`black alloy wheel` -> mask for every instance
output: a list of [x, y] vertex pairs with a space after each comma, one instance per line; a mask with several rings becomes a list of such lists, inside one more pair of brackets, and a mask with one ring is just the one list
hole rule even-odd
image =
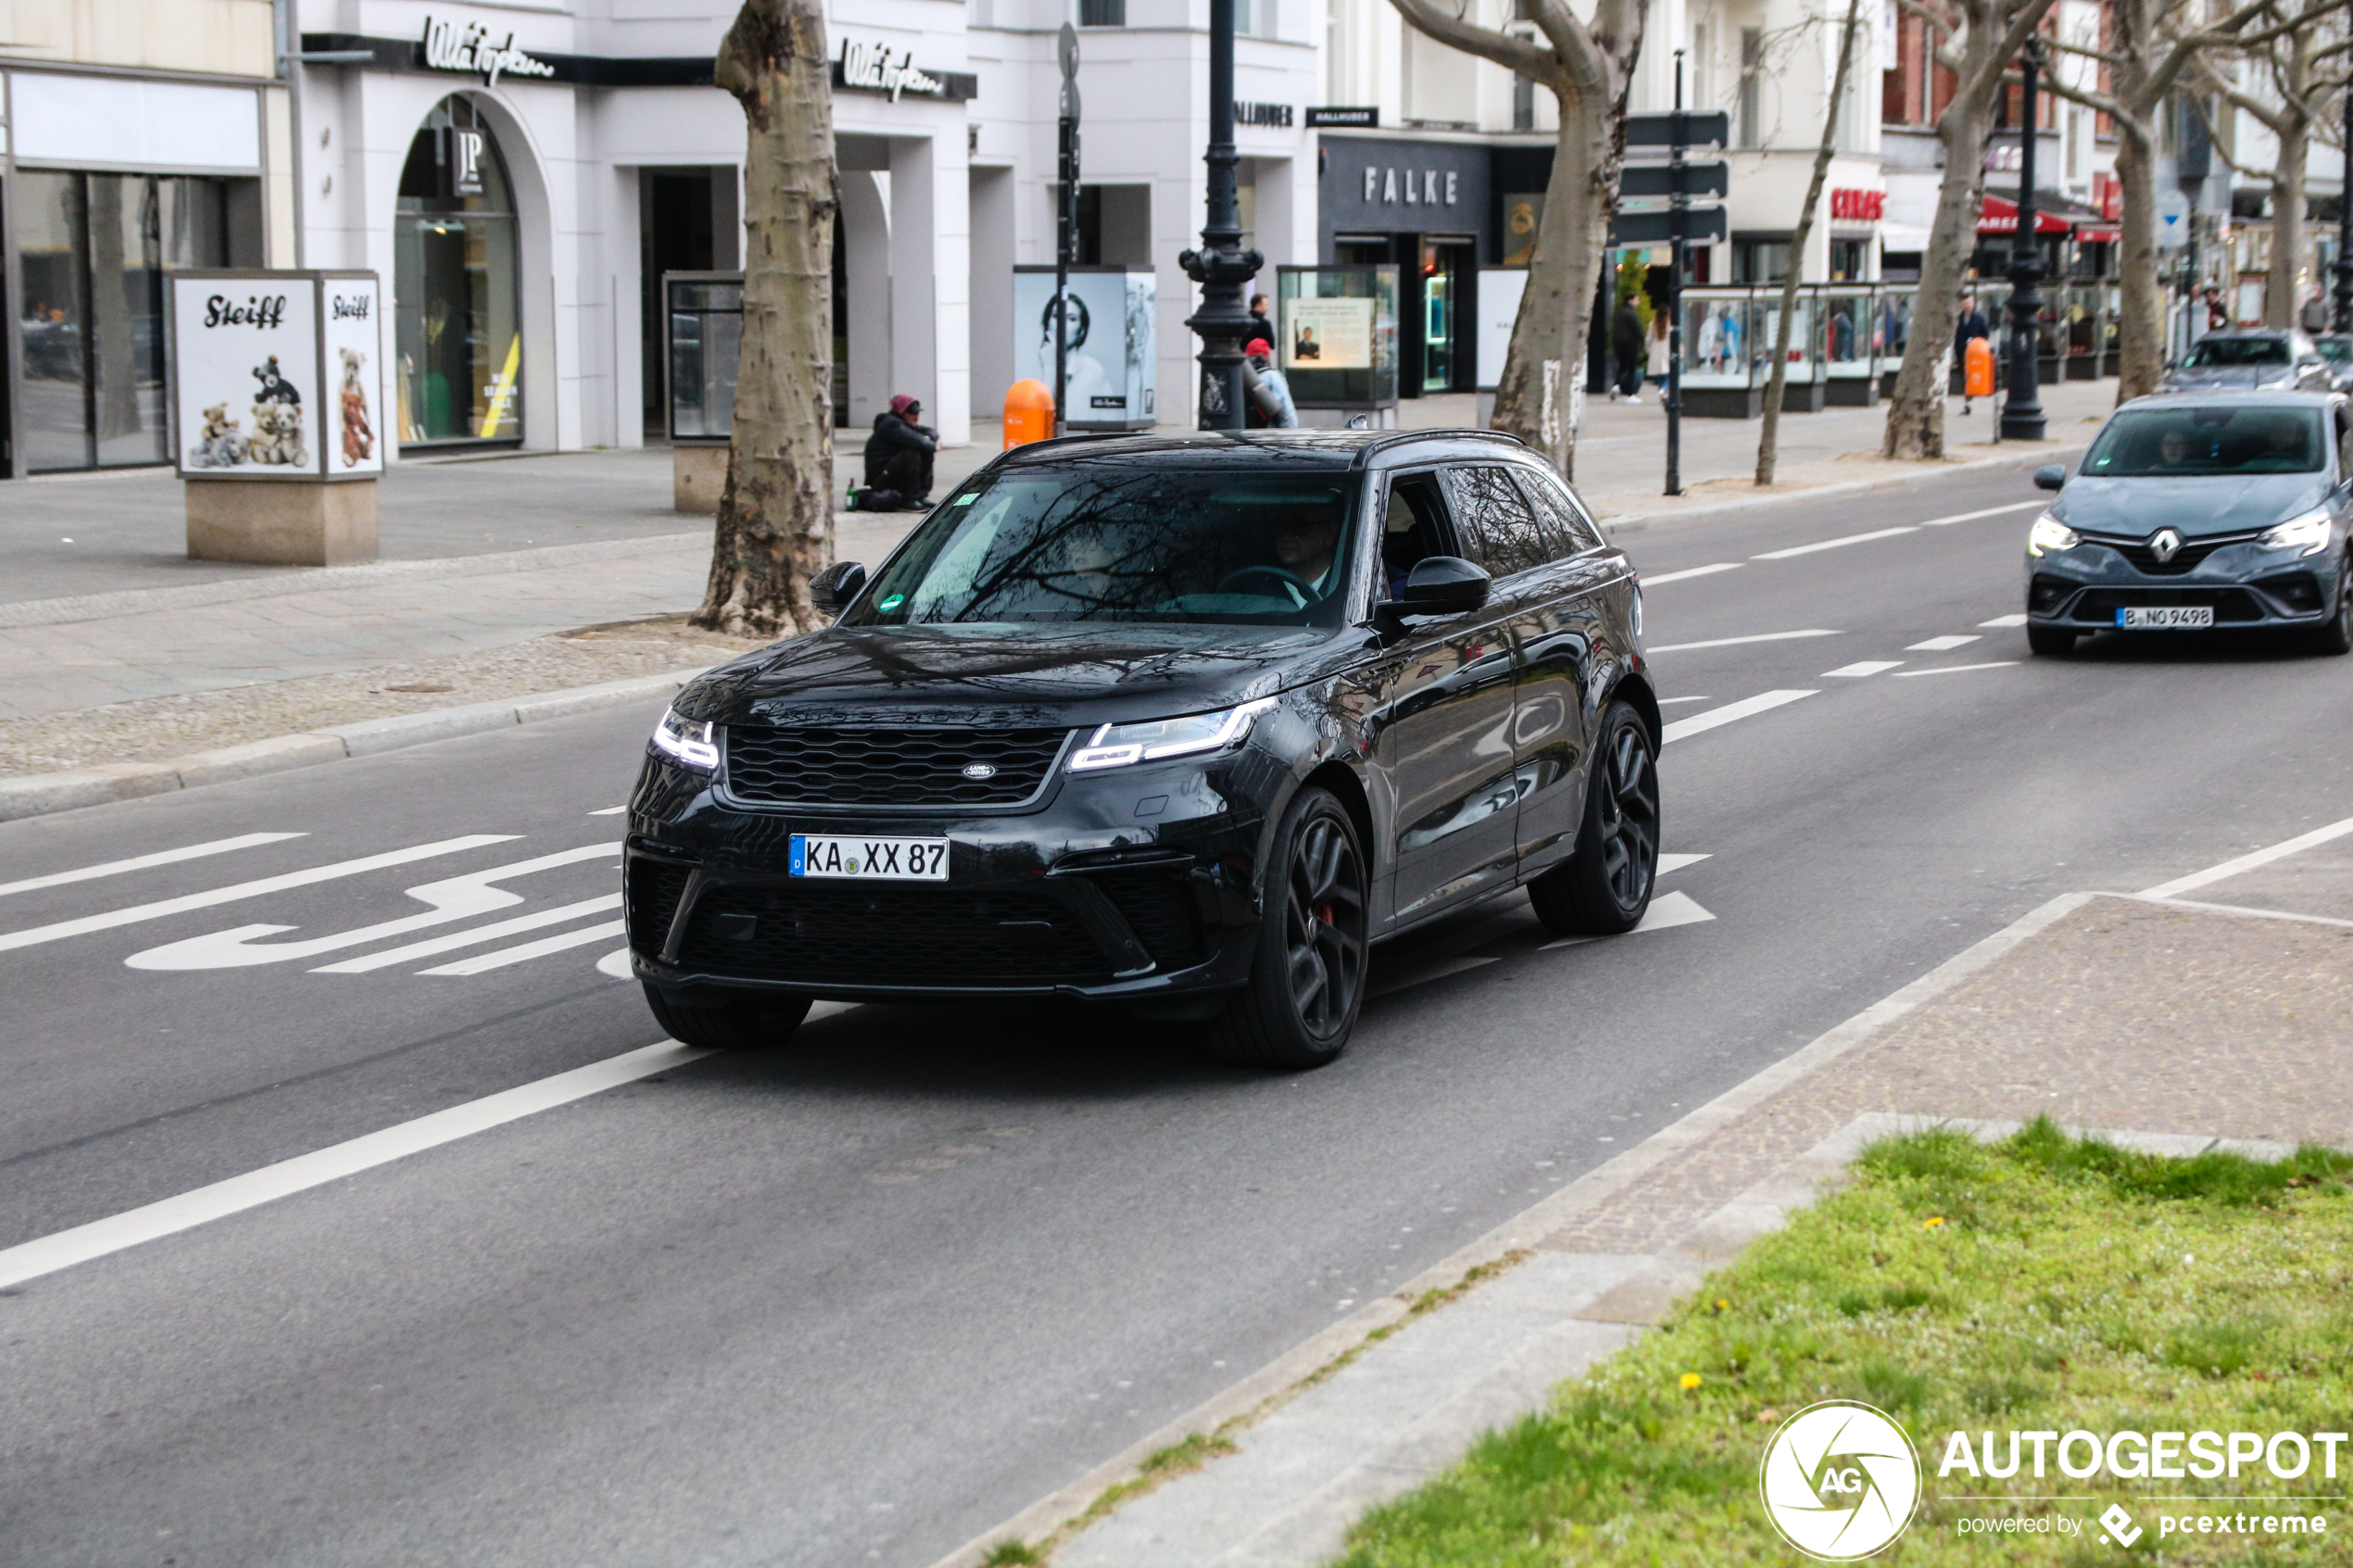
[[2349, 551], [2338, 572], [2337, 601], [2334, 614], [2309, 634], [2311, 650], [2322, 655], [2343, 655], [2353, 650], [2353, 551]]
[[690, 1047], [716, 1050], [754, 1050], [779, 1046], [797, 1030], [813, 1004], [810, 997], [783, 994], [753, 999], [738, 997], [711, 1003], [687, 1003], [646, 983], [643, 992], [656, 1022], [672, 1038]]
[[2071, 652], [2078, 639], [2079, 633], [2064, 627], [2030, 625], [2026, 631], [2030, 651], [2038, 656], [2063, 656]]
[[1367, 873], [1354, 822], [1336, 797], [1319, 787], [1302, 790], [1286, 811], [1269, 867], [1251, 980], [1234, 995], [1214, 1027], [1213, 1048], [1221, 1059], [1242, 1065], [1286, 1069], [1318, 1068], [1337, 1059], [1344, 1048], [1363, 1001], [1368, 946]]
[[1631, 931], [1646, 914], [1655, 885], [1661, 819], [1655, 742], [1642, 716], [1626, 701], [1613, 701], [1606, 708], [1591, 763], [1583, 818], [1572, 859], [1532, 881], [1528, 889], [1531, 906], [1548, 928], [1564, 935], [1609, 935]]

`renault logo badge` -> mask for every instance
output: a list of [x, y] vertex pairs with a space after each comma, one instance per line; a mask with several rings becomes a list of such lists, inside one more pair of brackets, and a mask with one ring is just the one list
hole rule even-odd
[[2148, 546], [2156, 560], [2160, 564], [2170, 563], [2182, 548], [2183, 541], [2177, 532], [2170, 528], [2158, 530], [2149, 537]]
[[984, 780], [993, 777], [999, 770], [993, 765], [983, 762], [976, 762], [964, 766], [961, 771], [963, 777], [974, 780]]

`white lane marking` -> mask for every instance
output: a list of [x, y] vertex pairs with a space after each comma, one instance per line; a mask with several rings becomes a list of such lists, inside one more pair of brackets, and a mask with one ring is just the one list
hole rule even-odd
[[629, 1052], [450, 1108], [156, 1202], [0, 1250], [0, 1289], [184, 1231], [698, 1060], [711, 1053], [664, 1040]]
[[1898, 671], [1893, 678], [1906, 678], [2014, 667], [2021, 661], [2016, 660], [2001, 660], [1954, 666], [1905, 671]]
[[1713, 700], [1710, 696], [1703, 695], [1680, 696], [1658, 699], [1660, 707], [1680, 704]]
[[1719, 562], [1655, 575], [1642, 575], [1638, 578], [1640, 585], [1646, 588], [1669, 583], [1737, 570], [1744, 563], [1731, 562]]
[[1730, 637], [1656, 646], [1646, 650], [1651, 655], [1674, 652], [1787, 640], [1805, 639], [1841, 634], [1838, 631], [1828, 629], [1806, 629], [1800, 630]]
[[625, 946], [599, 958], [595, 967], [598, 972], [613, 979], [626, 981], [635, 979], [631, 964], [631, 949]]
[[1751, 558], [1755, 560], [1778, 560], [1843, 546], [1892, 537], [1918, 531], [1919, 525], [1903, 525], [1890, 528], [1831, 539], [1759, 554]]
[[305, 833], [275, 832], [249, 834], [0, 884], [0, 896], [43, 889], [235, 851], [241, 849], [306, 836]]
[[515, 839], [515, 834], [469, 834], [341, 862], [9, 933], [0, 934], [0, 951], [7, 951], [76, 935], [167, 917], [175, 914], [408, 863]]
[[1818, 694], [1812, 690], [1773, 690], [1667, 724], [1662, 733], [1662, 744], [1668, 744]]
[[1883, 660], [1862, 660], [1823, 672], [1822, 678], [1864, 678], [1900, 667], [1904, 661]]
[[2207, 870], [2144, 890], [2140, 897], [2147, 898], [2168, 898], [2260, 867], [2353, 832], [2353, 818], [2347, 818], [2271, 847], [2223, 862]]
[[2023, 613], [2015, 613], [1998, 617], [1977, 623], [1982, 629], [2012, 629], [2026, 624], [2029, 618]]
[[[1685, 893], [1672, 892], [1655, 897], [1642, 921], [1627, 935], [1636, 935], [1712, 921], [1718, 918]], [[1543, 951], [1604, 939], [1586, 936], [1571, 936], [1546, 943], [1537, 950]]]
[[242, 967], [302, 960], [432, 926], [447, 924], [523, 903], [523, 896], [494, 885], [509, 879], [590, 859], [618, 858], [622, 846], [615, 840], [536, 857], [409, 888], [405, 894], [430, 906], [424, 911], [326, 935], [296, 941], [263, 944], [258, 938], [299, 928], [274, 924], [251, 924], [211, 933], [141, 951], [125, 960], [126, 966], [143, 970], [182, 971]]
[[457, 976], [472, 975], [601, 940], [626, 932], [626, 921], [614, 921], [576, 931], [565, 933], [418, 972], [421, 975]]
[[621, 907], [622, 894], [611, 893], [361, 957], [314, 968], [312, 973], [360, 973], [559, 923]]
[[1711, 858], [1711, 853], [1682, 854], [1662, 853], [1657, 856], [1654, 875], [1663, 875]]
[[1937, 652], [1957, 648], [1982, 638], [1976, 633], [1947, 634], [1932, 637], [1912, 645], [1907, 645], [1906, 651]]
[[1938, 527], [2042, 507], [2048, 504], [2038, 500], [2016, 503], [1971, 511], [1923, 521], [1919, 526], [1928, 527]]
[[627, 809], [626, 805], [597, 809], [587, 812], [591, 816], [609, 816], [623, 813]]
[[1438, 961], [1424, 967], [1410, 970], [1370, 989], [1366, 994], [1368, 999], [1496, 962], [1499, 958], [1488, 957], [1459, 957]]
[[2117, 895], [2119, 897], [2171, 907], [2249, 917], [2328, 925], [2335, 928], [2353, 929], [2353, 921], [2250, 907], [2222, 904], [2179, 898], [2154, 898], [2147, 895]]

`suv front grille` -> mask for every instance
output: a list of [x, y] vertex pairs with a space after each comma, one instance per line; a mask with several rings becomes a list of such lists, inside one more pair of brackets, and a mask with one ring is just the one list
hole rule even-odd
[[2176, 576], [2190, 572], [2220, 548], [2258, 539], [2264, 531], [2259, 530], [2185, 539], [2171, 560], [2160, 563], [2150, 549], [2145, 537], [2133, 538], [2119, 535], [2084, 533], [2082, 538], [2114, 550], [2137, 571], [2147, 575]]
[[635, 951], [656, 958], [663, 952], [671, 924], [691, 873], [691, 867], [663, 863], [644, 855], [631, 855], [624, 860], [625, 909], [629, 944]]
[[[869, 728], [727, 726], [725, 733], [727, 789], [738, 799], [775, 805], [956, 809], [1021, 805], [1039, 793], [1068, 736], [1066, 729], [990, 729], [976, 727]], [[976, 779], [965, 771], [980, 766], [993, 771]]]
[[686, 970], [791, 983], [994, 986], [1107, 980], [1114, 967], [1066, 906], [1042, 887], [964, 889], [930, 884], [893, 885], [811, 884], [708, 886], [690, 914], [678, 961]]
[[1090, 875], [1089, 880], [1103, 890], [1162, 971], [1180, 970], [1201, 962], [1205, 955], [1197, 897], [1183, 872], [1139, 871]]

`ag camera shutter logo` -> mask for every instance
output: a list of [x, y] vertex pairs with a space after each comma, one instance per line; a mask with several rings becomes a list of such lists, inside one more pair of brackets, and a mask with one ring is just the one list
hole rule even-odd
[[1767, 1515], [1784, 1540], [1803, 1554], [1822, 1562], [1851, 1562], [1871, 1557], [1894, 1541], [1909, 1524], [1921, 1494], [1919, 1455], [1904, 1429], [1882, 1411], [1858, 1402], [1831, 1399], [1802, 1409], [1782, 1424], [1768, 1445], [1760, 1469], [1760, 1493]]

